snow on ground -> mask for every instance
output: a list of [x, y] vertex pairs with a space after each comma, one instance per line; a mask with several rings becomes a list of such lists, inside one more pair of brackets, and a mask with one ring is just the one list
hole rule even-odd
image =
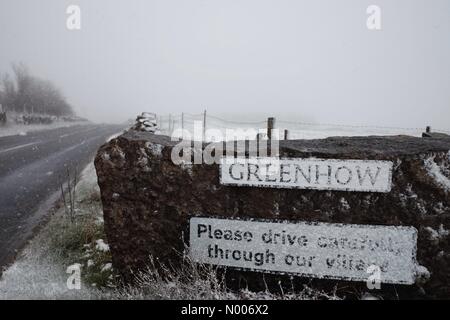
[[95, 247], [98, 251], [107, 252], [109, 251], [109, 245], [105, 243], [103, 239], [100, 239], [96, 240], [96, 247]]
[[[284, 121], [275, 121], [275, 127], [278, 131], [280, 139], [284, 139], [284, 130], [288, 129], [288, 139], [321, 139], [338, 136], [382, 136], [405, 135], [420, 137], [426, 128], [407, 128], [355, 126], [349, 126], [329, 124], [299, 123]], [[214, 119], [208, 119], [205, 134], [206, 141], [220, 141], [227, 140], [227, 129], [231, 139], [237, 139], [242, 140], [255, 138], [257, 133], [267, 133], [267, 122], [263, 121], [251, 123], [229, 121], [225, 121]], [[173, 136], [179, 138], [183, 136], [186, 140], [201, 140], [203, 136], [202, 121], [196, 120], [184, 120], [183, 129], [179, 121], [173, 124]], [[169, 128], [167, 123], [163, 123], [160, 129], [159, 134], [169, 135]], [[230, 132], [235, 129], [234, 133]]]
[[8, 124], [5, 126], [0, 126], [0, 137], [16, 135], [26, 135], [32, 132], [46, 130], [72, 126], [79, 125], [83, 125], [88, 122], [83, 121], [71, 122], [57, 121], [53, 123], [45, 125], [46, 124], [35, 124], [31, 125], [17, 124]]
[[406, 129], [384, 128], [375, 128], [353, 127], [343, 127], [328, 125], [330, 126], [321, 126], [317, 127], [310, 125], [312, 126], [305, 126], [301, 129], [295, 129], [290, 132], [289, 139], [322, 139], [330, 137], [341, 136], [383, 136], [406, 135], [418, 137], [421, 137], [422, 133], [425, 130], [419, 129]]
[[70, 290], [67, 285], [67, 281], [70, 274], [66, 273], [66, 270], [61, 262], [48, 251], [47, 242], [47, 235], [44, 231], [42, 234], [38, 235], [22, 253], [21, 257], [10, 267], [3, 273], [0, 283], [0, 300], [13, 299], [27, 300], [32, 299], [92, 299], [96, 297], [95, 291], [86, 286], [81, 286], [80, 290]]
[[120, 131], [122, 132], [119, 132], [109, 137], [107, 140], [109, 143], [109, 141], [118, 137], [124, 133], [124, 131]]
[[90, 162], [81, 173], [79, 181], [77, 184], [77, 197], [80, 199], [84, 199], [88, 197], [93, 193], [99, 193], [100, 191], [99, 187], [97, 183], [97, 176], [93, 162]]
[[[446, 176], [443, 172], [450, 169], [439, 166], [434, 160], [434, 157], [430, 157], [426, 159], [425, 159], [424, 163], [428, 173], [431, 177], [433, 177], [437, 184], [441, 186], [447, 191], [450, 191], [450, 178]], [[449, 158], [450, 156], [450, 150], [449, 152]]]
[[[3, 273], [0, 282], [0, 300], [11, 299], [93, 299], [99, 296], [99, 292], [96, 289], [86, 285], [81, 285], [81, 289], [70, 289], [67, 285], [67, 280], [71, 274], [66, 272], [69, 265], [60, 259], [58, 253], [55, 253], [51, 243], [52, 235], [61, 231], [59, 230], [60, 224], [56, 223], [57, 219], [64, 219], [64, 209], [60, 208], [50, 220], [50, 221], [35, 237], [21, 253], [16, 261], [7, 269]], [[93, 163], [90, 163], [81, 174], [81, 178], [77, 186], [77, 197], [78, 201], [82, 201], [93, 194], [98, 190], [96, 173]]]

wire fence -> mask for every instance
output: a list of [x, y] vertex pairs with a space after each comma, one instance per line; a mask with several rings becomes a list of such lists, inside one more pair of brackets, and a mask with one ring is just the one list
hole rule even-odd
[[[160, 133], [166, 135], [176, 138], [183, 138], [188, 140], [219, 141], [233, 139], [255, 139], [258, 133], [264, 136], [267, 131], [268, 119], [262, 119], [259, 121], [249, 121], [225, 119], [205, 112], [196, 114], [187, 113], [162, 115], [157, 116], [158, 125]], [[279, 139], [320, 139], [335, 136], [355, 136], [386, 135], [405, 135], [421, 137], [426, 128], [404, 127], [381, 126], [349, 125], [324, 123], [302, 122], [275, 118], [273, 129], [278, 129]], [[450, 134], [450, 129], [437, 129], [433, 128], [431, 132]]]

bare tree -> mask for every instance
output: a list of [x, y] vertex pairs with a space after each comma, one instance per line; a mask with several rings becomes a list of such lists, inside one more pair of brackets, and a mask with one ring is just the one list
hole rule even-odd
[[7, 109], [22, 113], [36, 113], [59, 116], [74, 115], [73, 109], [62, 94], [60, 90], [51, 82], [31, 75], [28, 68], [22, 63], [12, 65], [12, 69], [14, 74], [14, 82], [7, 73], [2, 78], [2, 82], [3, 90], [0, 97], [2, 103]]
[[21, 111], [24, 113], [31, 110], [32, 98], [30, 93], [30, 89], [32, 82], [32, 77], [31, 77], [27, 67], [22, 63], [17, 64], [12, 64], [12, 67], [15, 77], [17, 89], [16, 93], [15, 106], [16, 111]]
[[12, 79], [10, 77], [7, 73], [2, 76], [2, 84], [3, 88], [2, 95], [2, 100], [1, 102], [3, 106], [4, 110], [4, 111], [13, 110], [15, 109], [14, 105], [16, 96], [16, 92], [14, 83]]

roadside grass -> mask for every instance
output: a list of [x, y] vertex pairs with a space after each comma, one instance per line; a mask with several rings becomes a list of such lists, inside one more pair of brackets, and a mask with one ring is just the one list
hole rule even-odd
[[225, 285], [225, 281], [224, 277], [218, 277], [217, 268], [212, 266], [200, 265], [186, 256], [183, 261], [182, 267], [178, 269], [169, 268], [162, 266], [156, 267], [154, 260], [150, 258], [148, 268], [135, 275], [135, 284], [132, 286], [123, 286], [114, 291], [114, 297], [118, 299], [147, 300], [147, 299], [158, 300], [325, 300], [336, 300], [340, 299], [335, 293], [329, 294], [322, 291], [313, 289], [305, 285], [302, 290], [288, 292], [280, 294], [268, 291], [254, 292], [247, 289], [242, 289], [238, 291], [229, 290]]
[[[0, 299], [102, 299], [102, 291], [96, 288], [111, 287], [115, 280], [114, 271], [111, 267], [111, 258], [108, 247], [104, 242], [103, 220], [99, 189], [97, 185], [95, 169], [92, 163], [81, 173], [81, 179], [77, 185], [77, 198], [75, 202], [74, 219], [65, 214], [66, 210], [62, 207], [56, 209], [55, 213], [51, 216], [48, 222], [30, 242], [20, 255], [14, 264], [4, 271], [0, 283]], [[66, 284], [71, 273], [66, 273], [69, 266], [80, 264], [82, 285], [80, 290], [70, 290]]]
[[76, 191], [77, 199], [75, 199], [74, 217], [70, 217], [63, 213], [53, 219], [49, 225], [52, 230], [49, 234], [50, 238], [49, 245], [49, 250], [58, 256], [65, 265], [81, 264], [81, 276], [85, 285], [98, 288], [109, 287], [114, 287], [114, 284], [116, 276], [112, 268], [111, 257], [108, 246], [103, 239], [106, 238], [103, 227], [103, 222], [102, 207], [100, 197], [100, 192], [97, 183], [95, 169], [91, 162], [81, 175], [81, 179], [76, 186]]
[[[76, 217], [73, 223], [66, 217], [60, 217], [54, 221], [49, 229], [50, 233], [49, 250], [53, 254], [57, 256], [63, 265], [68, 266], [76, 264], [81, 264], [81, 276], [84, 284], [94, 287], [114, 287], [113, 282], [114, 274], [111, 265], [111, 256], [109, 250], [105, 250], [107, 247], [103, 240], [104, 237], [103, 228], [98, 219], [91, 215], [81, 215]], [[100, 246], [97, 244], [105, 244]]]

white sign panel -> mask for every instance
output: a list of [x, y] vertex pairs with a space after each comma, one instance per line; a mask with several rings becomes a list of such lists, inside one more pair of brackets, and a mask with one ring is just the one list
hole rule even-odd
[[221, 161], [221, 184], [228, 185], [280, 188], [291, 188], [325, 190], [352, 191], [375, 192], [389, 192], [391, 188], [393, 162], [388, 161], [362, 160], [350, 160], [318, 159], [314, 158], [308, 159], [295, 158], [291, 159], [267, 158], [245, 158], [223, 157]]
[[302, 222], [296, 223], [250, 221], [207, 218], [190, 218], [190, 253], [194, 261], [201, 263], [247, 269], [258, 271], [296, 274], [301, 276], [358, 281], [367, 281], [374, 270], [379, 270], [379, 283], [413, 284], [415, 280], [417, 231], [414, 227], [311, 223]]

